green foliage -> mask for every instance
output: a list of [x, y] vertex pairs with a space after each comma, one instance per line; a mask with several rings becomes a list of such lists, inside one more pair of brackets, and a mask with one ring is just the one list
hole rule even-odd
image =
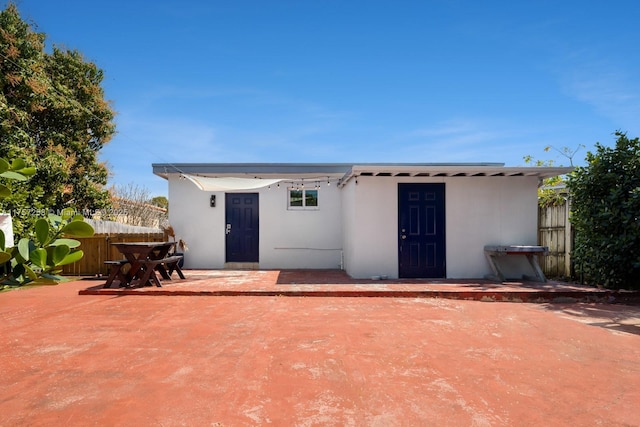
[[[566, 192], [562, 191], [565, 181], [565, 176], [556, 176], [544, 179], [538, 190], [538, 202], [541, 207], [556, 206], [564, 204], [567, 197]], [[573, 158], [580, 149], [585, 148], [584, 144], [578, 144], [575, 148], [563, 147], [560, 149], [550, 145], [544, 147], [544, 151], [548, 152], [552, 150], [557, 152], [564, 157], [568, 159], [571, 166], [574, 167]], [[552, 167], [557, 166], [554, 160], [536, 160], [531, 154], [523, 157], [525, 164], [537, 167]]]
[[[14, 160], [11, 164], [4, 159], [0, 158], [0, 177], [11, 180], [24, 181], [30, 176], [35, 175], [35, 168], [27, 167], [24, 161], [20, 159]], [[12, 196], [11, 195], [11, 188], [8, 186], [0, 183], [0, 199]]]
[[[16, 247], [7, 247], [4, 231], [0, 230], [0, 288], [7, 286], [20, 286], [26, 284], [57, 284], [62, 278], [58, 274], [63, 266], [80, 260], [84, 254], [79, 248], [81, 242], [67, 237], [87, 237], [93, 235], [94, 229], [71, 209], [62, 210], [62, 216], [50, 214], [47, 219], [39, 217], [28, 237], [20, 238]], [[15, 181], [22, 182], [35, 174], [35, 169], [27, 166], [23, 160], [19, 159], [10, 163], [0, 157], [0, 178], [8, 183]], [[11, 196], [10, 184], [0, 184], [0, 199]]]
[[[538, 204], [542, 207], [555, 206], [562, 205], [565, 201], [565, 195], [558, 189], [563, 186], [564, 180], [562, 176], [553, 176], [555, 177], [545, 178], [542, 183], [538, 188]], [[526, 164], [538, 167], [550, 167], [555, 166], [553, 159], [544, 161], [540, 160], [534, 160], [533, 156], [528, 155], [523, 158]], [[545, 151], [548, 151], [549, 147], [545, 147]]]
[[60, 211], [66, 207], [72, 206], [81, 211], [102, 209], [110, 206], [109, 194], [104, 188], [108, 174], [106, 166], [97, 160], [98, 152], [111, 138], [115, 131], [114, 113], [104, 96], [102, 87], [103, 73], [95, 64], [85, 61], [79, 52], [53, 47], [50, 54], [45, 51], [45, 34], [36, 32], [21, 18], [15, 5], [10, 3], [0, 16], [0, 158], [24, 158], [29, 163], [38, 164], [37, 172], [27, 181], [15, 183], [10, 194], [0, 201], [0, 209], [12, 212], [17, 236], [24, 236], [35, 224], [34, 212]]
[[160, 208], [168, 209], [169, 205], [169, 203], [168, 199], [164, 196], [156, 196], [151, 199], [150, 203], [155, 206], [162, 207]]
[[0, 283], [16, 286], [27, 284], [55, 284], [62, 279], [59, 275], [62, 266], [81, 260], [83, 253], [79, 248], [80, 242], [76, 240], [61, 237], [85, 237], [93, 235], [93, 228], [83, 220], [82, 216], [76, 215], [65, 219], [65, 216], [49, 215], [48, 219], [41, 218], [37, 220], [35, 234], [32, 238], [21, 238], [16, 247], [9, 248], [1, 247], [0, 257], [10, 260], [11, 268], [5, 272]]
[[587, 165], [576, 169], [567, 181], [572, 200], [571, 221], [576, 231], [576, 238], [573, 256], [577, 271], [583, 274], [586, 280], [590, 283], [614, 289], [640, 289], [640, 139], [628, 139], [625, 133], [615, 132], [617, 139], [614, 149], [597, 143], [595, 153], [587, 152]]

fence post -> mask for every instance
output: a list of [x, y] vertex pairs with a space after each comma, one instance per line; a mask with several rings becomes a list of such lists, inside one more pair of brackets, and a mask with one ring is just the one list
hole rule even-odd
[[572, 253], [573, 249], [572, 226], [570, 220], [570, 211], [571, 205], [569, 196], [565, 201], [565, 217], [564, 222], [565, 226], [564, 230], [565, 248], [565, 263], [564, 268], [566, 277], [572, 277], [571, 260]]

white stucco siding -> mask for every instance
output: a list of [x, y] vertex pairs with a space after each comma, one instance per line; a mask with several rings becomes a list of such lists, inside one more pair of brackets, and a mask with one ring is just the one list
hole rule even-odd
[[361, 176], [348, 182], [343, 197], [351, 206], [349, 210], [345, 212], [345, 220], [349, 225], [348, 234], [345, 235], [345, 246], [349, 248], [345, 253], [345, 264], [347, 272], [354, 278], [366, 278], [383, 275], [394, 278], [398, 276], [397, 227], [397, 181], [391, 178], [365, 177]]
[[408, 182], [429, 183], [445, 182], [446, 240], [446, 275], [450, 278], [479, 278], [491, 272], [482, 248], [489, 244], [514, 244], [535, 245], [537, 237], [537, 177], [466, 177], [420, 178], [362, 177], [350, 181], [344, 188], [352, 190], [343, 194], [353, 205], [351, 209], [345, 210], [345, 223], [349, 224], [345, 238], [345, 258], [347, 271], [352, 277], [365, 278], [375, 275], [386, 275], [392, 278], [398, 278], [398, 239], [397, 232], [398, 200], [398, 183]]
[[353, 261], [356, 248], [356, 242], [352, 237], [355, 233], [356, 224], [355, 181], [351, 180], [341, 189], [343, 233], [342, 239], [343, 244], [343, 268], [348, 272], [352, 271], [355, 267]]
[[504, 244], [537, 245], [537, 177], [499, 177], [469, 178], [445, 178], [446, 190], [446, 240], [447, 278], [479, 278], [491, 272], [483, 251], [484, 245]]
[[296, 268], [319, 269], [336, 269], [341, 267], [342, 241], [342, 213], [340, 191], [335, 185], [328, 186], [324, 185], [318, 189], [318, 209], [305, 210], [287, 209], [288, 190], [284, 187], [260, 191], [260, 268]]
[[[308, 268], [329, 269], [340, 268], [342, 251], [342, 216], [340, 190], [334, 185], [321, 187], [318, 191], [319, 208], [315, 210], [287, 210], [288, 192], [286, 187], [246, 191], [259, 194], [259, 267], [267, 269], [278, 268]], [[179, 238], [183, 238], [189, 244], [189, 250], [185, 255], [185, 268], [223, 268], [226, 260], [225, 213], [225, 192], [209, 192], [200, 190], [189, 181], [171, 177], [169, 181], [169, 219]], [[216, 194], [216, 207], [210, 207], [209, 200], [212, 194]]]
[[[223, 268], [225, 260], [225, 236], [224, 232], [225, 214], [224, 192], [208, 192], [200, 190], [188, 180], [182, 180], [173, 175], [169, 179], [169, 221], [176, 232], [177, 238], [182, 238], [187, 242], [189, 249], [185, 254], [185, 268]], [[216, 194], [216, 207], [210, 207], [209, 200], [212, 194]]]

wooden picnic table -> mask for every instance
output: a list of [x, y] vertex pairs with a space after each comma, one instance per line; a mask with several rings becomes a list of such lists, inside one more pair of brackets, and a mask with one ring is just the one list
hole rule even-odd
[[[171, 280], [171, 272], [176, 271], [181, 279], [185, 278], [178, 264], [181, 257], [175, 256], [168, 257], [169, 252], [174, 246], [176, 242], [122, 242], [120, 243], [112, 243], [125, 258], [131, 266], [128, 272], [120, 276], [125, 278], [126, 283], [120, 285], [123, 286], [133, 286], [137, 280], [137, 286], [145, 286], [149, 284], [156, 284], [156, 286], [161, 286], [155, 271], [159, 272], [163, 279]], [[111, 286], [111, 283], [106, 283], [105, 287]]]

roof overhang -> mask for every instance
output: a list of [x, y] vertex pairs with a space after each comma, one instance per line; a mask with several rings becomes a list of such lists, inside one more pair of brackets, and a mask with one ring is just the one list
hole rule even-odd
[[432, 164], [428, 165], [354, 165], [341, 181], [342, 186], [351, 179], [360, 176], [369, 176], [416, 177], [517, 177], [524, 176], [535, 177], [542, 179], [565, 174], [572, 171], [573, 167], [506, 167], [501, 164]]
[[192, 175], [206, 177], [233, 177], [256, 178], [310, 178], [343, 177], [352, 168], [353, 164], [339, 163], [165, 163], [152, 165], [154, 174], [167, 179], [173, 174], [182, 175]]
[[348, 163], [172, 163], [152, 164], [154, 174], [167, 179], [172, 175], [208, 177], [268, 178], [275, 179], [303, 180], [329, 178], [336, 179], [341, 186], [346, 184], [349, 180], [361, 176], [384, 177], [536, 177], [540, 180], [551, 177], [566, 174], [572, 171], [573, 167], [505, 167], [503, 163], [430, 163], [416, 164], [394, 163], [356, 164]]

